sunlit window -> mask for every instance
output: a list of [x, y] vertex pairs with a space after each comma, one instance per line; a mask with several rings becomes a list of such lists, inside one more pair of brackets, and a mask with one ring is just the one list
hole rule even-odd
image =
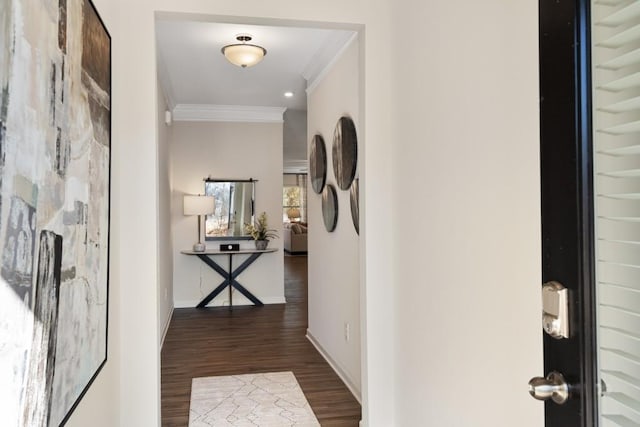
[[[283, 222], [301, 222], [306, 223], [306, 175], [292, 175], [285, 179], [285, 184], [283, 187], [283, 200], [282, 204], [283, 208]], [[296, 185], [288, 185], [292, 180]]]

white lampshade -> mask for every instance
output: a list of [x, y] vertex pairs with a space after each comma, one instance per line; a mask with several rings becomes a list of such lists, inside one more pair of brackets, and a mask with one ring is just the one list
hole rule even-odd
[[190, 195], [185, 195], [183, 202], [183, 209], [184, 215], [205, 215], [212, 214], [215, 208], [214, 197], [212, 196]]
[[228, 45], [223, 47], [222, 52], [227, 60], [231, 63], [242, 68], [250, 67], [258, 63], [263, 59], [267, 52], [263, 47], [251, 44], [247, 44], [246, 42], [251, 40], [251, 36], [246, 34], [241, 34], [235, 38], [243, 43]]

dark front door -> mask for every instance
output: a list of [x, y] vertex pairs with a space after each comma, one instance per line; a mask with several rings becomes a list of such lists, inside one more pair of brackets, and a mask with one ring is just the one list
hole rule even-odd
[[[546, 425], [550, 427], [640, 426], [640, 0], [539, 0], [540, 56], [542, 256], [544, 329], [544, 374], [530, 382], [530, 393], [544, 400]], [[566, 288], [567, 321], [561, 320], [561, 287]]]
[[569, 386], [569, 399], [562, 405], [550, 399], [544, 402], [546, 427], [596, 426], [595, 397], [596, 372], [594, 334], [595, 327], [593, 294], [594, 284], [593, 259], [593, 196], [590, 99], [589, 22], [587, 2], [575, 0], [539, 0], [540, 52], [541, 185], [542, 199], [542, 282], [556, 281], [568, 289], [569, 338], [556, 339], [544, 332], [544, 377], [552, 371], [562, 374]]

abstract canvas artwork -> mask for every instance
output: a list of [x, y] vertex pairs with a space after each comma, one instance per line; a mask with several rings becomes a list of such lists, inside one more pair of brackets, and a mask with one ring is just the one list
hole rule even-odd
[[63, 425], [106, 361], [108, 296], [111, 115], [111, 39], [93, 5], [87, 0], [3, 0], [0, 4], [0, 406], [3, 426], [56, 426]]

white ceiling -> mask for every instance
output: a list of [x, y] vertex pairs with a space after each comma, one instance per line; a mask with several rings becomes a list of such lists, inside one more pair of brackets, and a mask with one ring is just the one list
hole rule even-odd
[[[158, 50], [158, 65], [160, 82], [171, 109], [180, 104], [260, 106], [279, 107], [301, 110], [306, 110], [306, 89], [322, 72], [355, 33], [351, 31], [339, 30], [249, 25], [187, 21], [161, 20], [156, 23]], [[222, 47], [236, 42], [235, 37], [241, 33], [250, 33], [254, 39], [250, 42], [266, 48], [267, 54], [263, 61], [252, 67], [243, 69], [228, 63], [220, 51]], [[284, 98], [285, 91], [295, 92], [293, 98]]]

